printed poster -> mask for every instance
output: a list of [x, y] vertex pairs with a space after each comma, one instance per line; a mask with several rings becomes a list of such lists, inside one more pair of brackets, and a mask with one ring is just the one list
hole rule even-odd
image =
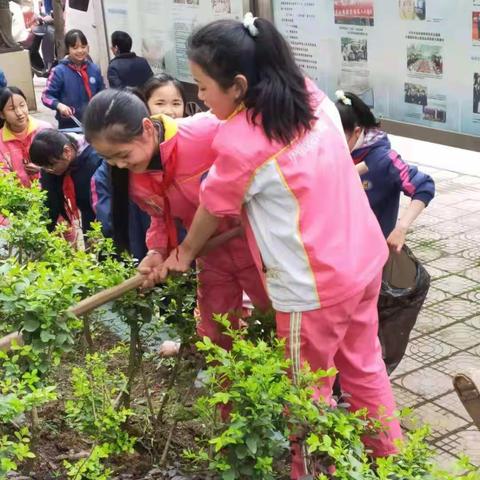
[[279, 1], [274, 3], [274, 18], [277, 19], [277, 26], [285, 35], [289, 39], [291, 47], [298, 65], [315, 81], [320, 81], [325, 77], [326, 73], [332, 66], [329, 62], [328, 58], [321, 57], [320, 52], [326, 50], [321, 48], [321, 40], [318, 34], [318, 25], [324, 13], [319, 2], [314, 2], [305, 0], [296, 2], [289, 0]]

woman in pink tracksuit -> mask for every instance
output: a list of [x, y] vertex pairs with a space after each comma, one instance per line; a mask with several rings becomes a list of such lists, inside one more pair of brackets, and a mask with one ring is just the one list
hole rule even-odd
[[[377, 305], [382, 269], [388, 255], [387, 246], [352, 164], [339, 116], [334, 104], [310, 81], [306, 80], [296, 65], [288, 45], [271, 23], [262, 19], [255, 19], [249, 14], [243, 23], [231, 20], [219, 20], [200, 29], [190, 38], [188, 50], [192, 74], [199, 86], [199, 96], [219, 119], [226, 120], [220, 127], [213, 143], [216, 159], [202, 187], [199, 208], [185, 240], [154, 276], [161, 281], [169, 271], [184, 271], [197, 252], [224, 219], [243, 213], [252, 252], [257, 252], [258, 266], [266, 272], [267, 289], [277, 314], [277, 332], [286, 342], [294, 380], [305, 361], [314, 370], [335, 367], [340, 371], [344, 388], [349, 394], [352, 409], [367, 408], [372, 416], [381, 417], [387, 427], [386, 431], [366, 440], [378, 457], [397, 452], [393, 441], [401, 437], [399, 421], [389, 418], [396, 408], [377, 336], [378, 323]], [[306, 474], [304, 462], [296, 445], [291, 477], [297, 479]], [[329, 378], [318, 390], [317, 395], [329, 399], [333, 380]]]
[[[118, 176], [122, 169], [128, 169], [126, 178], [129, 194], [134, 201], [151, 216], [151, 225], [147, 233], [148, 254], [139, 266], [140, 270], [148, 275], [152, 268], [159, 267], [170, 251], [176, 247], [176, 221], [180, 220], [188, 230], [198, 205], [200, 185], [206, 176], [214, 158], [211, 147], [211, 143], [218, 130], [220, 123], [216, 117], [210, 114], [199, 114], [177, 122], [166, 116], [160, 115], [158, 120], [149, 118], [149, 113], [143, 102], [134, 94], [124, 91], [107, 90], [96, 95], [87, 108], [84, 119], [85, 136], [100, 155], [112, 166], [113, 197], [121, 195], [117, 187], [122, 181]], [[228, 241], [198, 259], [199, 275], [198, 302], [201, 318], [198, 327], [198, 333], [225, 347], [229, 345], [229, 338], [222, 334], [217, 323], [211, 317], [216, 313], [242, 312], [242, 291], [247, 292], [254, 304], [264, 309], [268, 308], [269, 301], [259, 274], [249, 251], [246, 239], [237, 233], [238, 221], [232, 218], [221, 222], [217, 230]], [[122, 218], [116, 220], [114, 215], [114, 230], [125, 225]], [[238, 324], [238, 318], [232, 318], [233, 325]]]
[[0, 89], [0, 117], [4, 122], [3, 127], [0, 131], [0, 169], [7, 171], [14, 171], [22, 185], [26, 187], [30, 187], [33, 180], [39, 178], [40, 168], [30, 162], [29, 153], [29, 149], [34, 136], [39, 130], [52, 127], [46, 122], [40, 121], [30, 117], [26, 98], [25, 94], [17, 87], [12, 86]]

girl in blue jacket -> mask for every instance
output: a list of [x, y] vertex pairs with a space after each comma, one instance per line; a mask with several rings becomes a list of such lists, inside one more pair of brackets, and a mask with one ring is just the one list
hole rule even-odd
[[[392, 251], [400, 252], [404, 244], [408, 229], [433, 198], [435, 193], [435, 187], [433, 179], [428, 175], [419, 171], [417, 167], [409, 165], [403, 161], [399, 154], [392, 149], [387, 134], [380, 129], [380, 124], [366, 104], [356, 95], [348, 92], [338, 91], [336, 107], [339, 111], [343, 127], [352, 156], [358, 170], [371, 207], [377, 218], [389, 246]], [[402, 215], [398, 218], [400, 198], [402, 192], [411, 198], [409, 206]]]
[[65, 43], [67, 55], [51, 72], [42, 96], [42, 101], [47, 107], [57, 111], [56, 117], [58, 121], [60, 130], [79, 126], [70, 118], [74, 116], [81, 121], [86, 106], [91, 98], [97, 93], [105, 88], [100, 68], [89, 60], [89, 51], [88, 42], [82, 31], [75, 29], [68, 31], [65, 37]]

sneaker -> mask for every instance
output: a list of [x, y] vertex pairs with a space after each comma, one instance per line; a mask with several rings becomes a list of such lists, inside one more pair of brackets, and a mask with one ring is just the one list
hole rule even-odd
[[474, 370], [465, 373], [458, 374], [453, 378], [453, 383], [456, 393], [467, 411], [473, 420], [476, 426], [480, 429], [480, 369]]

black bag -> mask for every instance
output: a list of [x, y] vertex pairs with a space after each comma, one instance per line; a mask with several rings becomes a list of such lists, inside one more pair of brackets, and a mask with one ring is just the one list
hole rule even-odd
[[393, 372], [404, 356], [408, 343], [410, 334], [415, 324], [428, 292], [430, 285], [430, 275], [416, 258], [408, 247], [404, 246], [400, 254], [391, 253], [388, 261], [384, 268], [381, 289], [378, 303], [379, 323], [379, 335], [383, 356], [389, 376]]

